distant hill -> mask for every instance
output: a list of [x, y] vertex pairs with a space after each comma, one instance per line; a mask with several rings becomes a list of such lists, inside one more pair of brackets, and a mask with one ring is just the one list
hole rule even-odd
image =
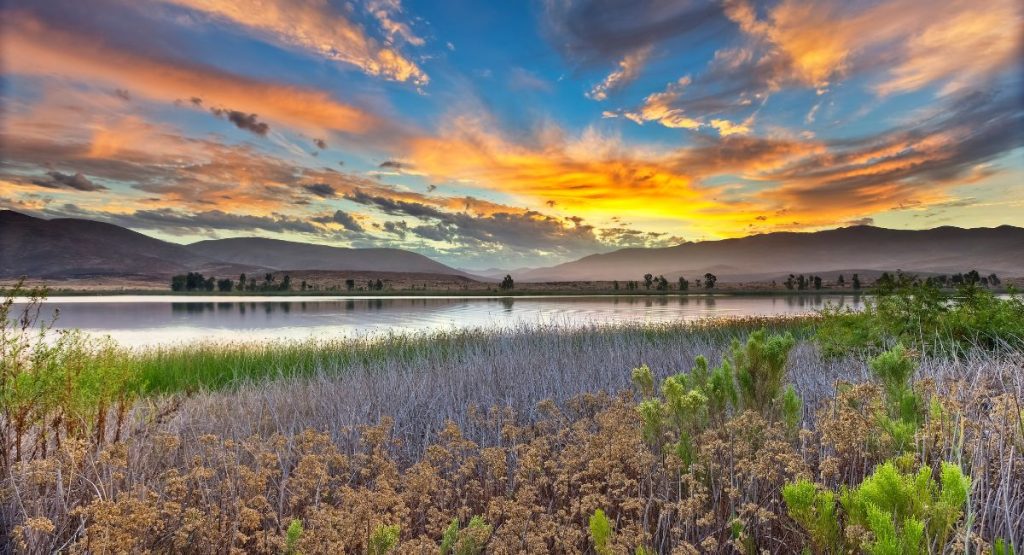
[[465, 275], [465, 273], [413, 252], [389, 248], [343, 248], [262, 238], [232, 238], [202, 241], [188, 245], [187, 249], [196, 255], [233, 263], [283, 270], [332, 270], [406, 272], [432, 274]]
[[467, 276], [465, 272], [452, 268], [415, 253], [398, 249], [350, 249], [258, 238], [247, 238], [204, 241], [189, 245], [182, 245], [159, 240], [116, 225], [89, 220], [64, 218], [46, 220], [7, 210], [0, 210], [0, 278], [16, 278], [22, 276], [44, 279], [58, 279], [104, 277], [164, 277], [189, 271], [200, 271], [209, 275], [235, 275], [241, 272], [288, 270], [339, 270], [419, 273]]
[[42, 219], [3, 209], [0, 213], [0, 277], [67, 278], [105, 276], [161, 276], [212, 266], [216, 261], [192, 252], [183, 246], [159, 240], [112, 224], [80, 219]]
[[638, 279], [645, 273], [662, 274], [672, 281], [681, 275], [692, 279], [711, 271], [724, 281], [747, 281], [770, 280], [791, 273], [830, 274], [853, 268], [869, 272], [901, 270], [926, 273], [955, 273], [972, 269], [1016, 277], [1024, 276], [1024, 229], [1012, 226], [970, 229], [943, 227], [927, 230], [894, 230], [868, 226], [858, 226], [810, 233], [780, 232], [725, 240], [688, 243], [666, 248], [633, 248], [588, 256], [575, 261], [513, 275], [517, 282]]

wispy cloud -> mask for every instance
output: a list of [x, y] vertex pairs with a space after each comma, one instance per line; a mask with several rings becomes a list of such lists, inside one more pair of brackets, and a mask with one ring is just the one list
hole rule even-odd
[[161, 0], [203, 13], [213, 18], [253, 31], [277, 43], [301, 49], [325, 58], [353, 65], [367, 73], [398, 81], [406, 81], [425, 86], [430, 79], [418, 65], [402, 53], [392, 44], [396, 36], [414, 45], [422, 45], [422, 40], [415, 36], [406, 24], [393, 18], [402, 10], [396, 0], [371, 2], [371, 12], [377, 18], [389, 40], [385, 44], [370, 36], [350, 17], [326, 0]]

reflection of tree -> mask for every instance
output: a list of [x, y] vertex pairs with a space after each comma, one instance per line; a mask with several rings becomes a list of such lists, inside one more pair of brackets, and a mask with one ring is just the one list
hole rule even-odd
[[508, 312], [512, 312], [514, 303], [514, 299], [510, 297], [502, 297], [499, 302], [502, 304], [504, 311]]

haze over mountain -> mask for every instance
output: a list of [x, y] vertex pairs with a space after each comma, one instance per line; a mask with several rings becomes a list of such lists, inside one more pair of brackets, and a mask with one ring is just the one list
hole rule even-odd
[[192, 253], [221, 261], [280, 270], [349, 270], [426, 273], [433, 274], [467, 275], [463, 272], [414, 252], [390, 248], [343, 248], [262, 238], [231, 238], [202, 241], [186, 246]]
[[896, 230], [867, 226], [857, 226], [810, 233], [781, 232], [750, 236], [742, 238], [688, 243], [666, 248], [630, 248], [604, 254], [596, 254], [571, 262], [533, 270], [514, 277], [519, 281], [636, 280], [645, 273], [662, 274], [673, 281], [681, 275], [692, 279], [711, 271], [724, 281], [757, 281], [791, 273], [824, 273], [832, 271], [892, 271], [896, 269], [932, 273], [953, 273], [976, 269], [1008, 276], [1024, 276], [1024, 228], [1009, 226], [967, 229], [955, 227], [941, 227], [928, 230]]
[[191, 245], [181, 245], [160, 240], [111, 224], [88, 220], [64, 218], [47, 220], [3, 209], [0, 213], [0, 277], [62, 278], [108, 276], [164, 276], [191, 271], [228, 275], [243, 271], [266, 270], [336, 270], [425, 273], [466, 276], [465, 272], [446, 266], [419, 254], [399, 249], [372, 248], [366, 249], [339, 248], [259, 238], [244, 238], [202, 241]]

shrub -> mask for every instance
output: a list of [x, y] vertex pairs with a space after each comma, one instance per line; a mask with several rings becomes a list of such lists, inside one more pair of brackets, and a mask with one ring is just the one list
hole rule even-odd
[[591, 538], [595, 552], [599, 555], [610, 555], [612, 552], [610, 545], [612, 537], [612, 525], [602, 509], [597, 509], [589, 519], [589, 529]]
[[857, 311], [831, 306], [819, 312], [821, 318], [816, 329], [816, 338], [826, 356], [839, 356], [864, 352], [875, 353], [900, 343], [931, 353], [950, 355], [976, 347], [991, 349], [1006, 347], [1020, 348], [1024, 343], [1024, 300], [1011, 289], [1009, 298], [1000, 298], [989, 291], [973, 285], [962, 286], [954, 295], [948, 296], [932, 284], [919, 282], [905, 277], [877, 290], [875, 299], [865, 299], [863, 310]]
[[398, 525], [381, 525], [372, 533], [369, 539], [367, 551], [369, 555], [385, 555], [391, 552], [398, 543], [400, 530]]
[[894, 462], [886, 462], [854, 489], [843, 488], [838, 495], [842, 516], [837, 509], [837, 494], [803, 479], [783, 487], [783, 496], [791, 517], [807, 531], [815, 548], [824, 553], [841, 553], [853, 550], [879, 555], [920, 554], [944, 551], [951, 533], [960, 518], [970, 490], [970, 480], [956, 464], [942, 463], [939, 480], [933, 479], [931, 468], [923, 467], [916, 473], [901, 473]]

